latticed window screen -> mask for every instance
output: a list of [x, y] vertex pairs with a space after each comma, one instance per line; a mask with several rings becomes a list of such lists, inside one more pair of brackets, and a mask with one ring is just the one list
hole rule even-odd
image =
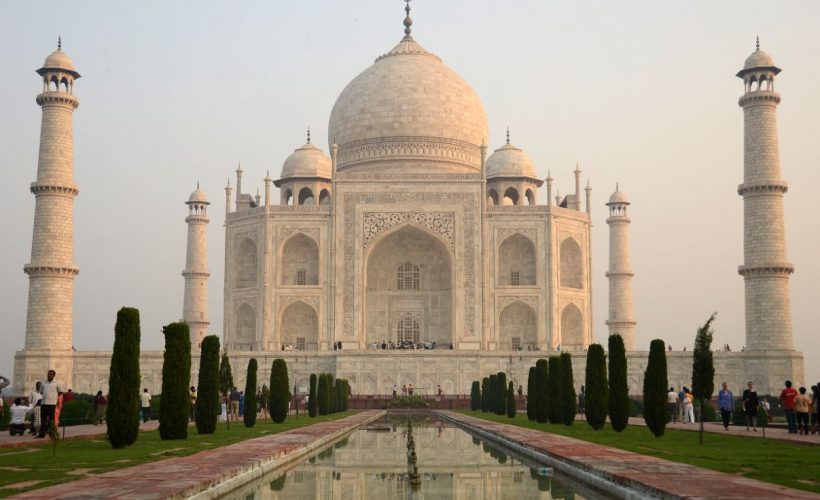
[[519, 350], [521, 347], [521, 338], [519, 337], [513, 337], [511, 338], [512, 350]]
[[520, 272], [516, 271], [512, 271], [510, 274], [510, 285], [513, 286], [519, 286], [520, 284]]
[[397, 288], [400, 290], [419, 290], [419, 267], [408, 261], [398, 266], [397, 274]]
[[296, 338], [296, 349], [299, 350], [305, 350], [306, 346], [306, 339], [303, 337], [300, 337]]
[[398, 342], [409, 341], [414, 343], [418, 343], [420, 338], [420, 330], [419, 323], [410, 316], [406, 316], [399, 320], [397, 327], [397, 338]]
[[306, 271], [297, 271], [296, 281], [296, 285], [305, 285], [306, 283]]

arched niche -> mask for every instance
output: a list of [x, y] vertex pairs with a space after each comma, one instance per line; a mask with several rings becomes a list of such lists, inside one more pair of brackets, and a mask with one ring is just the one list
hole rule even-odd
[[254, 287], [257, 283], [257, 275], [258, 261], [257, 246], [254, 241], [246, 237], [239, 242], [236, 253], [236, 287], [241, 288]]
[[514, 234], [505, 239], [498, 248], [498, 274], [497, 279], [499, 286], [534, 286], [536, 282], [536, 264], [535, 245], [530, 239], [520, 234]]
[[326, 189], [322, 189], [320, 193], [319, 200], [319, 204], [322, 205], [329, 205], [331, 201], [330, 192]]
[[295, 286], [318, 285], [319, 279], [319, 251], [318, 244], [311, 238], [299, 232], [287, 240], [282, 247], [280, 271], [280, 284], [284, 286]]
[[560, 286], [570, 288], [583, 289], [584, 274], [582, 254], [580, 246], [574, 238], [567, 238], [560, 244], [560, 266], [559, 270], [560, 278]]
[[490, 189], [488, 193], [488, 203], [491, 205], [495, 206], [499, 204], [499, 198], [497, 193], [494, 189]]
[[281, 315], [280, 330], [280, 338], [283, 346], [289, 346], [296, 350], [318, 350], [319, 332], [319, 327], [318, 314], [314, 308], [302, 301], [296, 301], [286, 307]]
[[240, 350], [253, 350], [253, 346], [256, 342], [256, 317], [255, 310], [248, 303], [242, 303], [236, 310], [234, 314], [235, 329], [235, 333], [233, 341], [233, 348]]
[[519, 195], [518, 191], [514, 188], [510, 187], [505, 191], [503, 200], [501, 205], [519, 205]]
[[500, 350], [526, 350], [537, 346], [537, 316], [535, 312], [532, 308], [520, 301], [516, 301], [508, 305], [500, 312], [498, 325], [499, 331]]
[[298, 198], [298, 205], [314, 205], [314, 194], [310, 188], [304, 187], [299, 191]]
[[574, 304], [569, 304], [561, 311], [561, 342], [562, 350], [570, 351], [583, 349], [583, 315], [579, 308]]

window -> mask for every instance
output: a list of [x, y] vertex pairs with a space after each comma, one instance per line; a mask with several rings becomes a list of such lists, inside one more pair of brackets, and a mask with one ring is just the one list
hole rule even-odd
[[511, 344], [512, 350], [521, 350], [521, 338], [519, 337], [512, 337], [511, 340]]
[[400, 290], [419, 290], [419, 267], [408, 261], [398, 266], [397, 274], [397, 288]]
[[305, 337], [297, 337], [296, 340], [296, 349], [300, 351], [304, 351], [306, 348], [306, 341]]
[[419, 343], [420, 331], [419, 323], [410, 316], [406, 316], [399, 320], [397, 327], [397, 338], [398, 342], [409, 341], [413, 343]]
[[520, 284], [520, 272], [516, 271], [512, 271], [510, 274], [510, 285], [513, 286], [519, 286]]
[[306, 271], [301, 270], [303, 271], [297, 271], [296, 281], [296, 285], [297, 285], [301, 286], [306, 284]]

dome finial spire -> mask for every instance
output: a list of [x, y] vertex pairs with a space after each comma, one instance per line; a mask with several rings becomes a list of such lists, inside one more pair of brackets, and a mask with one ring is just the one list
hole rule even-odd
[[61, 35], [58, 35], [58, 51], [61, 51], [62, 44], [61, 41]]
[[407, 38], [411, 36], [411, 27], [413, 22], [410, 16], [410, 11], [411, 9], [409, 5], [411, 0], [404, 0], [406, 4], [405, 10], [406, 16], [403, 22], [405, 28], [404, 32]]
[[507, 126], [506, 131], [506, 143], [509, 144], [510, 144], [510, 128], [511, 127]]
[[310, 143], [311, 141], [310, 125], [309, 127], [308, 125], [307, 130], [307, 143]]
[[756, 36], [756, 51], [759, 51], [760, 49], [760, 47], [759, 36]]

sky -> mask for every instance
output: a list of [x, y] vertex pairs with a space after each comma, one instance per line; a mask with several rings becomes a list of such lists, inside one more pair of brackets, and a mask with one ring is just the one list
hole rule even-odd
[[[562, 193], [571, 191], [576, 161], [593, 188], [593, 296], [595, 341], [606, 343], [608, 237], [605, 204], [617, 181], [631, 201], [631, 241], [638, 348], [659, 337], [677, 349], [693, 345], [696, 328], [717, 310], [714, 345], [744, 346], [743, 282], [736, 269], [742, 262], [742, 200], [735, 191], [742, 180], [742, 82], [734, 76], [754, 47], [755, 35], [783, 70], [774, 84], [782, 96], [778, 119], [783, 177], [789, 184], [785, 207], [788, 254], [796, 269], [790, 281], [795, 346], [805, 354], [807, 381], [819, 381], [820, 270], [818, 225], [820, 170], [812, 167], [820, 156], [819, 35], [820, 1], [626, 1], [546, 2], [542, 0], [416, 0], [411, 3], [415, 39], [464, 77], [480, 95], [489, 116], [491, 149], [502, 146], [507, 125], [513, 141], [532, 158], [542, 179], [550, 171]], [[36, 176], [41, 111], [34, 100], [42, 85], [35, 71], [56, 45], [58, 34], [82, 77], [74, 86], [81, 105], [74, 115], [75, 181], [81, 191], [75, 203], [75, 254], [80, 273], [75, 282], [74, 345], [81, 350], [111, 350], [116, 310], [125, 304], [141, 309], [143, 350], [160, 350], [163, 345], [161, 326], [181, 318], [186, 237], [187, 198], [198, 181], [211, 200], [209, 310], [213, 333], [222, 334], [224, 184], [241, 160], [246, 190], [261, 189], [267, 169], [275, 179], [287, 154], [304, 143], [306, 126], [312, 126], [314, 144], [327, 150], [326, 125], [335, 99], [348, 82], [401, 39], [404, 2], [397, 0], [301, 1], [77, 2], [1, 2], [0, 13], [0, 198], [0, 374], [12, 376], [13, 353], [24, 346], [28, 280], [22, 269], [30, 257], [34, 199], [28, 188]]]

